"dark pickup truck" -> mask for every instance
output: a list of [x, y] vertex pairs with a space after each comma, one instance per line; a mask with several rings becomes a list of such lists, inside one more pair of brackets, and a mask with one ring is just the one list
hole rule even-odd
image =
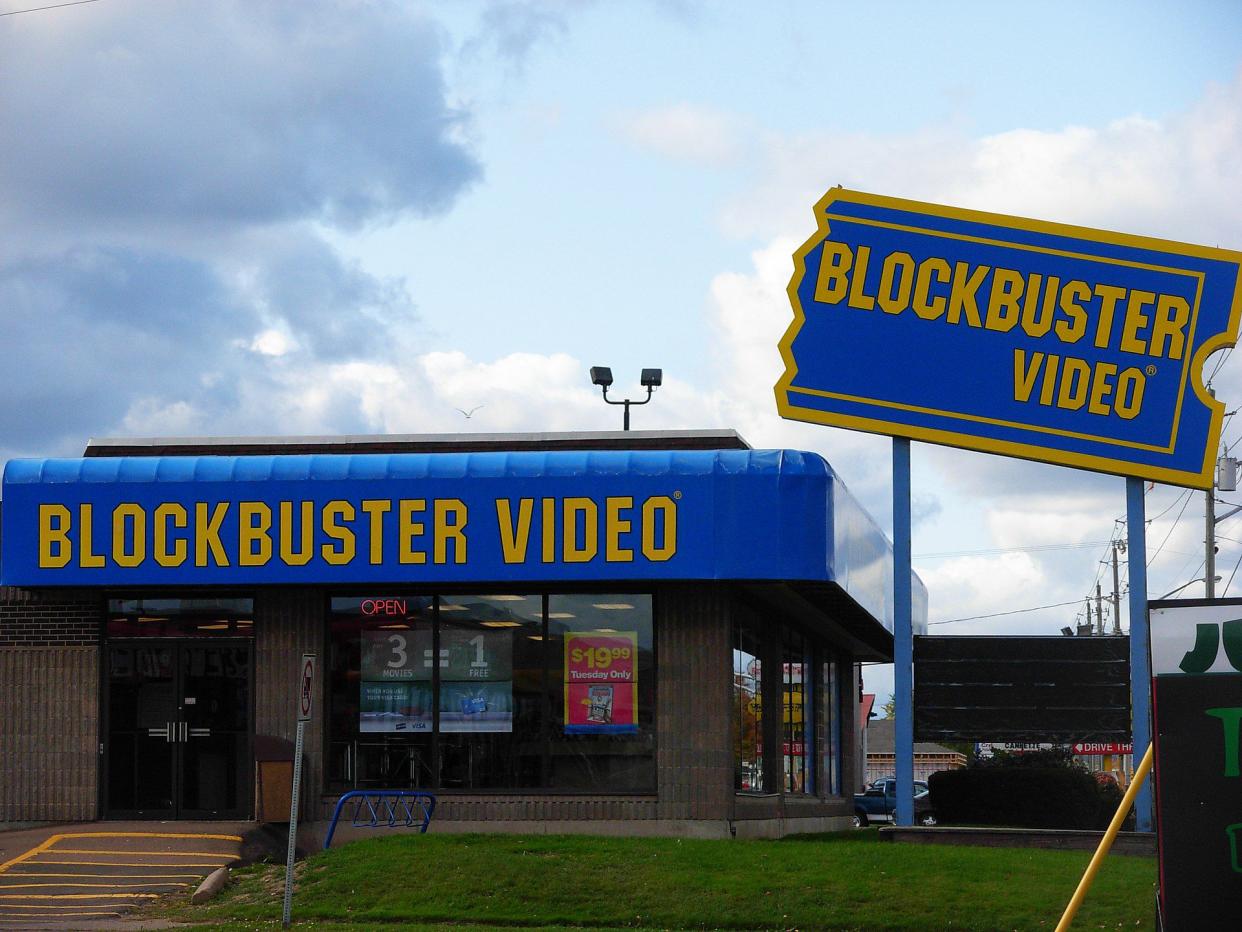
[[[855, 809], [854, 823], [858, 827], [864, 827], [873, 822], [884, 822], [891, 823], [895, 821], [896, 799], [896, 780], [892, 778], [884, 778], [873, 783], [862, 793], [854, 795]], [[914, 821], [916, 825], [933, 826], [937, 824], [937, 819], [931, 804], [927, 782], [914, 781]]]

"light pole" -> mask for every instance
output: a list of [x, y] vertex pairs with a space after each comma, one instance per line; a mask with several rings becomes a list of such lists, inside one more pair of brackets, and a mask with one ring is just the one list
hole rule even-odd
[[[1170, 591], [1159, 597], [1156, 601], [1164, 600], [1190, 586], [1202, 582], [1207, 582], [1207, 578], [1203, 577], [1194, 579]], [[1211, 578], [1211, 583], [1219, 582], [1222, 577], [1218, 575]]]
[[593, 384], [601, 387], [604, 401], [608, 404], [624, 406], [623, 430], [628, 431], [630, 427], [630, 405], [642, 405], [649, 402], [655, 387], [659, 387], [662, 383], [662, 369], [646, 368], [641, 370], [640, 384], [647, 389], [647, 397], [640, 401], [626, 399], [619, 401], [615, 401], [608, 398], [608, 390], [614, 381], [610, 367], [595, 366], [590, 368], [590, 373]]

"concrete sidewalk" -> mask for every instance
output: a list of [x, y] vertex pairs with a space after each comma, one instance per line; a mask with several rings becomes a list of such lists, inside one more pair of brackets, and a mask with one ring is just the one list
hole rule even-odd
[[251, 822], [93, 822], [0, 832], [0, 929], [96, 929], [119, 925], [132, 928], [139, 924], [122, 920], [135, 907], [172, 892], [192, 890], [208, 874], [241, 858], [242, 836], [256, 826]]

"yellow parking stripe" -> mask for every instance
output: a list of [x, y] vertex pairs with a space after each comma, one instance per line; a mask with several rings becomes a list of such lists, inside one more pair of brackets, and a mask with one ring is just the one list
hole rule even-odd
[[108, 883], [100, 884], [76, 883], [48, 883], [26, 884], [6, 884], [0, 885], [0, 890], [35, 888], [94, 888], [111, 889], [144, 888], [159, 886], [184, 887], [189, 885], [187, 882], [168, 882], [125, 884]]
[[[87, 879], [92, 878], [143, 879], [201, 878], [203, 874], [199, 873], [155, 874], [131, 874], [85, 873], [62, 873], [22, 871], [9, 874], [10, 877], [24, 878], [31, 877], [57, 877]], [[4, 886], [1, 881], [0, 886]]]
[[58, 864], [63, 865], [80, 864], [85, 867], [225, 867], [213, 860], [210, 864], [153, 864], [149, 861], [33, 861], [41, 867], [46, 864]]
[[240, 859], [241, 855], [235, 855], [227, 854], [223, 851], [132, 851], [104, 849], [100, 847], [58, 847], [55, 851], [48, 852], [48, 854], [122, 854], [135, 855], [142, 857], [149, 855], [153, 857], [222, 857], [226, 860], [233, 861]]
[[45, 840], [42, 844], [0, 865], [0, 873], [5, 872], [9, 868], [28, 859], [36, 856], [51, 847], [57, 840], [63, 836], [54, 835]]
[[29, 894], [25, 895], [11, 894], [0, 894], [0, 900], [15, 899], [25, 900], [36, 899], [108, 899], [159, 898], [159, 894], [147, 893], [119, 893], [115, 894], [61, 894], [57, 895], [41, 894]]
[[52, 835], [36, 847], [0, 865], [0, 873], [3, 873], [11, 867], [45, 852], [61, 841], [69, 839], [96, 838], [152, 838], [175, 839], [199, 839], [229, 841], [240, 843], [242, 838], [236, 835], [196, 833], [87, 832], [89, 833], [68, 833]]
[[[18, 917], [0, 917], [0, 923], [29, 923], [34, 920], [41, 919], [51, 919], [62, 920], [67, 918], [66, 914], [43, 913], [39, 914], [28, 914]], [[68, 914], [77, 917], [102, 917], [107, 916], [120, 917], [122, 913], [113, 911], [105, 912], [83, 912]]]
[[[30, 906], [23, 903], [4, 903], [5, 910], [100, 910], [104, 907], [113, 905], [113, 903], [40, 903], [36, 906]], [[73, 912], [65, 912], [62, 916], [81, 916], [83, 913]]]

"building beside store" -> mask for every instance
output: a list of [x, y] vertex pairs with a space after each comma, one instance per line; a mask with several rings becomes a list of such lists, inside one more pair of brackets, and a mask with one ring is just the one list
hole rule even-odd
[[[890, 543], [821, 457], [792, 450], [753, 450], [733, 431], [93, 441], [80, 459], [16, 460], [5, 466], [0, 539], [0, 823], [100, 819], [246, 819], [255, 816], [257, 747], [275, 747], [294, 733], [300, 656], [320, 656], [304, 769], [305, 819], [324, 818], [342, 792], [357, 788], [423, 788], [439, 794], [435, 829], [770, 835], [847, 826], [858, 776], [857, 663], [892, 657], [892, 555]], [[926, 592], [914, 578], [916, 631], [926, 622]]]
[[[895, 775], [895, 721], [891, 719], [873, 719], [867, 724], [866, 781], [867, 785], [878, 779]], [[916, 742], [913, 751], [913, 779], [924, 781], [934, 772], [964, 768], [967, 764], [967, 754], [934, 742]]]

